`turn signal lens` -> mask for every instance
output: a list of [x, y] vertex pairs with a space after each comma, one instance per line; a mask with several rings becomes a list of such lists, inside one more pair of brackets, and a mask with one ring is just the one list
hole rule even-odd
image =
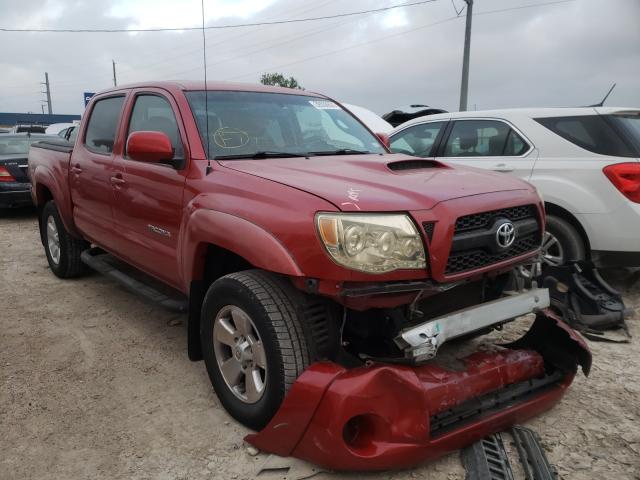
[[618, 190], [626, 197], [634, 203], [640, 203], [640, 163], [631, 163], [629, 162], [610, 165], [604, 168], [603, 172]]
[[0, 166], [0, 182], [15, 182], [16, 180], [6, 168], [2, 166]]

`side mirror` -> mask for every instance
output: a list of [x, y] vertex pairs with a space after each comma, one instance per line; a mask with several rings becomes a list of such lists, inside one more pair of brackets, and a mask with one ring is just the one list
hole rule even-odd
[[173, 159], [173, 148], [170, 139], [165, 133], [156, 131], [137, 131], [130, 134], [127, 140], [126, 151], [128, 157], [134, 160], [145, 162], [156, 163]]
[[379, 141], [388, 149], [390, 149], [390, 139], [388, 134], [384, 133], [377, 133], [375, 134]]

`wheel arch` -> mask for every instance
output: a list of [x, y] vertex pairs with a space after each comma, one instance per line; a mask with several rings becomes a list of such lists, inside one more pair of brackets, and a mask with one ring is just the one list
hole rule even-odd
[[[182, 252], [183, 277], [186, 281], [188, 287], [193, 280], [205, 280], [206, 263], [208, 258], [223, 258], [228, 257], [230, 265], [241, 264], [248, 265], [248, 268], [255, 268], [291, 276], [303, 276], [302, 272], [289, 251], [274, 235], [250, 221], [234, 215], [214, 210], [200, 209], [191, 214], [186, 221]], [[233, 273], [229, 271], [223, 274]]]
[[[42, 221], [41, 216], [42, 216], [42, 212], [46, 203], [54, 199], [53, 195], [50, 189], [45, 185], [41, 183], [36, 184], [34, 189], [35, 191], [34, 199], [38, 215], [38, 221], [40, 226]], [[43, 229], [39, 227], [39, 232], [42, 245], [45, 246], [45, 241]]]
[[182, 253], [183, 277], [186, 283], [185, 287], [189, 294], [188, 353], [191, 360], [195, 361], [203, 359], [200, 341], [200, 323], [201, 311], [205, 295], [210, 285], [219, 278], [228, 274], [255, 268], [291, 276], [302, 276], [302, 272], [288, 251], [273, 235], [252, 222], [233, 215], [217, 211], [202, 209], [194, 212], [187, 218], [182, 241]]
[[558, 217], [568, 222], [572, 226], [573, 226], [581, 237], [584, 243], [587, 256], [590, 256], [591, 248], [589, 238], [584, 228], [579, 220], [570, 212], [564, 208], [554, 203], [549, 202], [545, 202], [545, 208], [546, 214]]
[[48, 201], [55, 201], [62, 223], [69, 234], [81, 240], [82, 236], [78, 231], [73, 220], [72, 211], [73, 207], [71, 202], [70, 185], [61, 182], [55, 174], [55, 172], [42, 166], [37, 166], [32, 181], [32, 196], [40, 217], [42, 210]]

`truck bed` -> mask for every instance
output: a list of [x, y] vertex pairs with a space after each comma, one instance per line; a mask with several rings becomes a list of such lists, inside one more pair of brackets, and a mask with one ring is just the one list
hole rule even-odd
[[41, 196], [44, 202], [50, 199], [55, 199], [63, 222], [68, 231], [77, 235], [72, 217], [71, 192], [69, 186], [69, 173], [71, 156], [74, 146], [71, 142], [61, 138], [52, 138], [37, 142], [31, 145], [28, 156], [29, 177], [32, 183], [32, 197], [36, 205], [44, 205], [37, 200]]

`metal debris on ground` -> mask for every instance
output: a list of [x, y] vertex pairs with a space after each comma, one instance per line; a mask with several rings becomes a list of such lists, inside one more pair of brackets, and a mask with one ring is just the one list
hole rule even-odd
[[[498, 433], [487, 437], [466, 448], [461, 451], [461, 460], [466, 472], [465, 480], [512, 480], [517, 479], [512, 468], [508, 453], [503, 442], [503, 434]], [[519, 456], [519, 461], [525, 480], [556, 480], [558, 476], [555, 467], [550, 464], [543, 449], [537, 434], [530, 429], [520, 426], [515, 426], [509, 432], [512, 438]]]
[[590, 340], [617, 343], [628, 343], [631, 337], [625, 319], [633, 314], [633, 310], [626, 307], [620, 293], [608, 284], [600, 275], [598, 271], [591, 262], [583, 261], [577, 261], [559, 267], [545, 266], [543, 270], [543, 286], [549, 289], [552, 306], [561, 313], [563, 320]]
[[496, 434], [485, 438], [462, 450], [461, 453], [461, 460], [466, 471], [467, 471], [466, 480], [514, 480], [512, 469], [500, 434]]

